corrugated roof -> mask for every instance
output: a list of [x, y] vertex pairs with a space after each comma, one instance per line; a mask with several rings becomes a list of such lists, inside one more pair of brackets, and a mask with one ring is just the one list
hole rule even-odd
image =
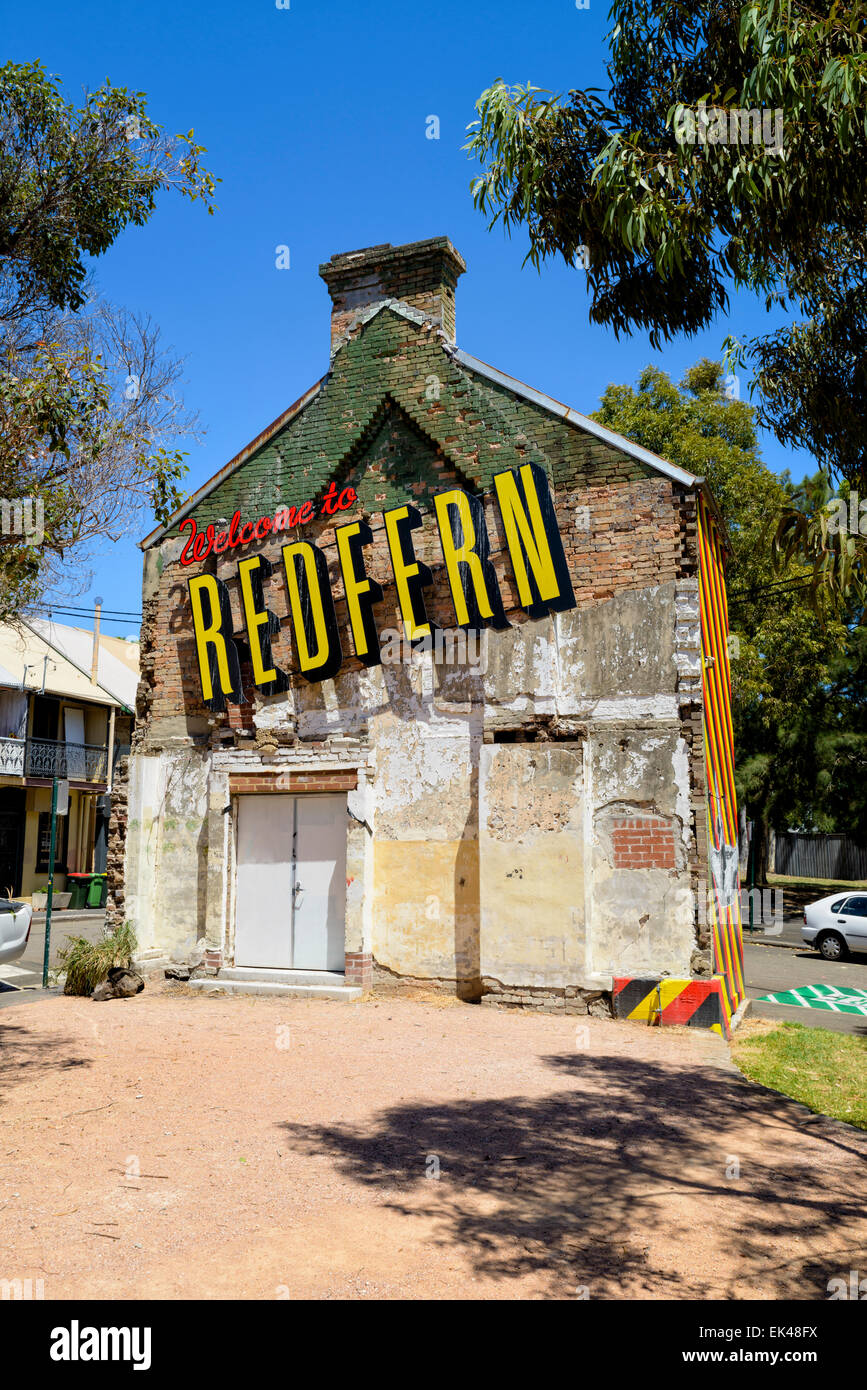
[[98, 682], [94, 684], [90, 679], [93, 634], [85, 629], [70, 628], [49, 620], [29, 619], [19, 627], [0, 623], [0, 686], [39, 691], [47, 693], [104, 705], [120, 705], [133, 709], [139, 676], [100, 644]]
[[[93, 632], [87, 629], [58, 624], [51, 619], [34, 619], [28, 619], [28, 625], [86, 675], [88, 683], [92, 664]], [[139, 676], [137, 662], [133, 670], [127, 662], [120, 660], [101, 635], [99, 649], [97, 679], [98, 686], [118, 703], [130, 709], [134, 708]]]

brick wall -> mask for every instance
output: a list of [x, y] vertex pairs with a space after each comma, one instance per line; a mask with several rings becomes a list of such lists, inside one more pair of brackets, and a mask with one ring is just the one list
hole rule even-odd
[[[527, 621], [516, 605], [511, 566], [491, 489], [493, 472], [534, 459], [547, 466], [577, 606], [590, 607], [620, 592], [676, 581], [689, 567], [694, 538], [683, 534], [692, 517], [683, 507], [683, 490], [622, 453], [498, 385], [476, 377], [450, 359], [431, 330], [386, 312], [369, 323], [362, 336], [339, 351], [330, 380], [313, 402], [199, 504], [193, 513], [200, 528], [229, 520], [237, 508], [245, 521], [323, 494], [332, 476], [357, 490], [357, 505], [330, 517], [321, 515], [305, 527], [183, 568], [176, 563], [165, 564], [151, 625], [146, 614], [145, 632], [156, 653], [148, 678], [154, 718], [199, 717], [204, 722], [186, 581], [204, 568], [216, 573], [229, 586], [236, 637], [245, 638], [237, 587], [237, 561], [247, 554], [262, 553], [273, 562], [275, 572], [265, 588], [267, 603], [282, 623], [273, 645], [274, 661], [289, 674], [298, 671], [280, 548], [301, 535], [324, 548], [337, 609], [346, 672], [358, 668], [347, 626], [333, 527], [364, 516], [370, 520], [375, 542], [364, 551], [367, 573], [382, 585], [386, 596], [376, 612], [379, 630], [400, 626], [381, 511], [409, 499], [423, 511], [424, 528], [412, 534], [416, 555], [433, 570], [434, 583], [425, 596], [430, 618], [448, 629], [455, 620], [430, 499], [454, 484], [483, 495], [493, 560], [507, 613], [515, 624]], [[232, 707], [221, 721], [238, 730], [253, 728], [252, 706]], [[439, 396], [428, 400], [426, 382], [440, 383]]]
[[124, 878], [126, 845], [128, 826], [129, 758], [124, 756], [115, 764], [111, 797], [111, 816], [108, 835], [106, 871], [107, 885], [106, 908], [106, 924], [113, 928], [123, 925], [125, 918], [125, 897]]
[[675, 867], [675, 834], [673, 826], [661, 817], [648, 816], [637, 818], [620, 818], [614, 820], [612, 830], [613, 851], [615, 868], [641, 869], [654, 868], [670, 869]]
[[387, 298], [396, 299], [441, 322], [445, 335], [453, 342], [455, 335], [455, 289], [458, 277], [467, 269], [463, 260], [445, 236], [394, 248], [387, 244], [347, 253], [340, 253], [320, 267], [320, 274], [327, 284], [333, 301], [332, 322], [332, 344], [340, 339], [356, 315], [370, 305]]
[[302, 772], [294, 771], [289, 772], [267, 771], [244, 773], [229, 773], [229, 790], [231, 795], [268, 793], [335, 792], [354, 790], [357, 785], [357, 771], [353, 769]]
[[347, 952], [345, 958], [345, 981], [347, 985], [370, 989], [373, 983], [373, 955], [368, 952]]

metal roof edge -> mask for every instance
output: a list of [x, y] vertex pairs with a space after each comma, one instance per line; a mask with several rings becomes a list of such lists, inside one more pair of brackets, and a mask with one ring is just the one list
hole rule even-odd
[[[120, 696], [110, 690], [100, 681], [93, 681], [91, 674], [82, 667], [65, 651], [47, 636], [32, 625], [22, 614], [21, 621], [35, 636], [58, 654], [65, 661], [82, 675], [91, 685], [95, 685], [111, 702], [127, 709], [126, 702]], [[52, 626], [63, 626], [60, 624], [53, 624], [52, 619], [47, 619]]]
[[171, 517], [138, 543], [140, 549], [146, 550], [159, 540], [246, 461], [255, 451], [266, 443], [309, 404], [321, 390], [326, 379], [324, 375], [301, 397], [279, 416], [183, 503]]
[[[442, 348], [460, 365], [498, 384], [569, 423], [582, 429], [691, 490], [704, 481], [633, 441], [616, 433], [575, 409], [564, 404], [445, 341]], [[327, 379], [327, 373], [184, 502], [172, 516], [138, 543], [140, 549], [146, 550], [162, 538], [259, 449], [312, 402], [322, 389]], [[416, 323], [428, 321], [436, 328], [436, 322], [412, 307], [394, 299], [385, 299], [359, 312], [351, 326], [364, 325], [386, 308]], [[345, 345], [345, 341], [338, 341], [334, 355]]]
[[554, 399], [461, 350], [456, 348], [451, 350], [451, 355], [463, 366], [482, 375], [529, 401], [594, 435], [602, 441], [609, 444], [686, 487], [693, 488], [701, 481], [685, 470], [671, 463], [631, 440], [618, 434], [578, 411]]
[[727, 555], [731, 555], [732, 545], [726, 523], [718, 503], [705, 477], [700, 477], [696, 480], [698, 487], [708, 504], [718, 527], [723, 547]]

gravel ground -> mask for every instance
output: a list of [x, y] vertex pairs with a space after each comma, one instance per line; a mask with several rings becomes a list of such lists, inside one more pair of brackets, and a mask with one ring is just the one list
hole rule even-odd
[[45, 1298], [577, 1298], [779, 1298], [825, 1299], [828, 1278], [867, 1267], [867, 1134], [812, 1116], [804, 1107], [749, 1083], [732, 1068], [724, 1041], [706, 1033], [484, 1009], [433, 996], [366, 999], [357, 1005], [201, 996], [179, 987], [151, 986], [136, 999], [103, 1003], [60, 997], [3, 1010], [0, 1019], [2, 1278], [43, 1279]]

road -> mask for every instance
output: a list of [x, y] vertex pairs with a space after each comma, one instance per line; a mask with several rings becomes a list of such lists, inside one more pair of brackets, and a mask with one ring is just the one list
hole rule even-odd
[[[753, 1000], [751, 1016], [783, 1019], [867, 1037], [867, 1017], [854, 1014], [839, 1014], [821, 1010], [756, 1002], [759, 996], [809, 985], [825, 984], [867, 990], [867, 956], [861, 955], [842, 962], [830, 963], [802, 944], [800, 949], [786, 949], [745, 940], [744, 954], [745, 982], [748, 996]], [[787, 923], [783, 936], [772, 940], [785, 941], [789, 934]]]
[[[15, 962], [0, 965], [0, 1004], [11, 1002], [18, 990], [41, 989], [45, 933], [45, 913], [39, 913], [34, 918], [25, 955]], [[104, 911], [93, 909], [53, 914], [52, 918], [50, 964], [54, 970], [59, 966], [58, 953], [66, 944], [70, 936], [80, 935], [96, 941], [101, 934], [105, 918]]]

